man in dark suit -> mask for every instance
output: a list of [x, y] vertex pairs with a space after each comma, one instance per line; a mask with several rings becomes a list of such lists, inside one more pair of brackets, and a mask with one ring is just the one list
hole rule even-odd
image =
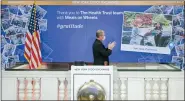
[[108, 48], [105, 48], [105, 47], [102, 42], [104, 39], [105, 41], [105, 34], [103, 30], [98, 30], [96, 33], [96, 39], [93, 44], [93, 48], [92, 46], [93, 50], [94, 64], [95, 65], [109, 65], [109, 56], [111, 55], [112, 51], [112, 50], [114, 47], [116, 43], [114, 42], [108, 44]]

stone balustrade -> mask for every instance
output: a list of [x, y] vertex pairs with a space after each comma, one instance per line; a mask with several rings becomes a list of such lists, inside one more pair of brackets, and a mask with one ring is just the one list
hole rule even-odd
[[[70, 100], [71, 96], [69, 95], [71, 94], [70, 71], [3, 71], [2, 74], [3, 75], [2, 80], [2, 99], [5, 100]], [[117, 76], [114, 76], [113, 95], [114, 100], [169, 100], [184, 100], [184, 72], [144, 72], [140, 71], [140, 72], [125, 71], [118, 72], [120, 71], [116, 71]]]

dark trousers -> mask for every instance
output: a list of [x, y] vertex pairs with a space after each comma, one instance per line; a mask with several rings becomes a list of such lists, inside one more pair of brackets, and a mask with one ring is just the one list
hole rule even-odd
[[154, 37], [155, 43], [157, 47], [161, 47], [162, 43], [160, 42], [162, 41], [161, 38], [161, 34], [159, 34]]

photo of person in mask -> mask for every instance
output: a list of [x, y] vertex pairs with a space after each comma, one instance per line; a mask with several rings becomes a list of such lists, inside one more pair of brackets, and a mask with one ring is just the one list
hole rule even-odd
[[162, 24], [160, 23], [155, 23], [154, 25], [154, 29], [149, 32], [145, 34], [145, 38], [146, 37], [151, 35], [154, 36], [155, 44], [157, 47], [162, 47], [164, 42], [164, 40], [162, 38], [162, 29], [163, 31]]
[[139, 35], [140, 31], [139, 29], [142, 25], [142, 21], [144, 21], [140, 18], [136, 18], [133, 22], [133, 25], [131, 37], [130, 44], [135, 45], [144, 45], [144, 41], [143, 36]]

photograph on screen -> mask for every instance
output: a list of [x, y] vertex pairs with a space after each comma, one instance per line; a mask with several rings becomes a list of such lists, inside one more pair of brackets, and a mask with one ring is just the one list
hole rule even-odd
[[[150, 53], [169, 54], [170, 54], [170, 49], [168, 46], [172, 38], [172, 15], [156, 14], [149, 13], [131, 12], [125, 11], [123, 17], [123, 28], [122, 35], [121, 50], [124, 51], [146, 52]], [[132, 29], [129, 31], [125, 31], [125, 29]]]

